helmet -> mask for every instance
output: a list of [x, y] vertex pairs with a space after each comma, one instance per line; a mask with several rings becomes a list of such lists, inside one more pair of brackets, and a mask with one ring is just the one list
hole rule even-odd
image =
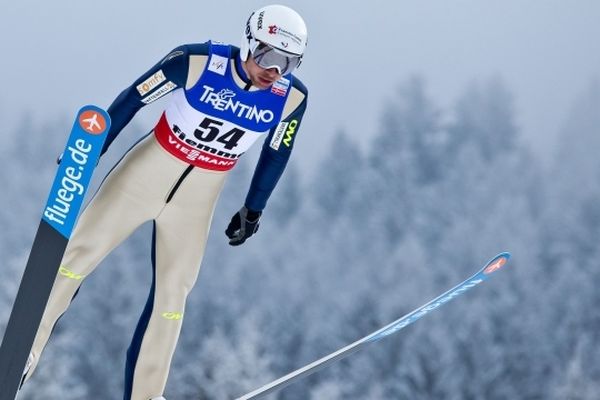
[[[242, 61], [246, 61], [251, 53], [256, 60], [255, 51], [266, 47], [275, 51], [263, 58], [275, 63], [274, 65], [260, 65], [265, 68], [272, 67], [278, 67], [280, 73], [284, 74], [289, 72], [299, 65], [307, 45], [307, 30], [305, 22], [299, 14], [290, 8], [282, 5], [270, 5], [259, 9], [251, 14], [247, 22], [240, 49], [240, 56]], [[275, 62], [275, 53], [288, 58], [286, 66]]]

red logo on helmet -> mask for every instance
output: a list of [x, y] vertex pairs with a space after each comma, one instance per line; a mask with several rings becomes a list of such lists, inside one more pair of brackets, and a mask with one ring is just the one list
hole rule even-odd
[[278, 29], [277, 25], [271, 25], [267, 28], [269, 28], [268, 33], [271, 34], [277, 34]]

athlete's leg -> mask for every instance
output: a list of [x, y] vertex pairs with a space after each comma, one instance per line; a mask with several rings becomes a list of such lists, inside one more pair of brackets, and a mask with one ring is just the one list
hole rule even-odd
[[143, 315], [140, 321], [128, 353], [125, 396], [125, 400], [145, 400], [162, 395], [165, 387], [172, 358], [178, 339], [183, 320], [186, 298], [197, 278], [215, 204], [225, 178], [225, 174], [194, 169], [155, 222], [155, 265], [153, 286]]
[[66, 310], [85, 277], [91, 273], [104, 257], [144, 222], [153, 219], [160, 211], [164, 204], [164, 195], [172, 184], [172, 178], [161, 182], [165, 167], [160, 157], [169, 157], [159, 148], [153, 137], [149, 136], [132, 148], [107, 177], [94, 197], [80, 217], [66, 250], [37, 334], [32, 349], [34, 361], [29, 371], [27, 379], [31, 376], [56, 322]]

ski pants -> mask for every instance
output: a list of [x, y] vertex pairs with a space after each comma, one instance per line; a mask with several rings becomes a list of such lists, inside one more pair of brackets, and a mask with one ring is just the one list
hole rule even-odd
[[83, 281], [110, 252], [144, 222], [154, 220], [153, 248], [154, 276], [149, 298], [127, 354], [124, 400], [147, 400], [163, 394], [183, 319], [186, 297], [196, 282], [216, 201], [224, 183], [226, 173], [194, 168], [165, 151], [152, 135], [148, 135], [131, 149], [110, 173], [80, 217], [67, 248], [32, 349], [34, 360], [28, 378], [34, 370], [56, 322], [66, 310]]

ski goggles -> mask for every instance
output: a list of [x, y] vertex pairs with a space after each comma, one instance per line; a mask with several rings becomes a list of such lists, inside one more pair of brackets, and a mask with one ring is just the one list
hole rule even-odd
[[287, 75], [300, 65], [302, 56], [300, 56], [285, 52], [258, 41], [255, 40], [250, 50], [252, 56], [254, 60], [261, 68], [268, 69], [273, 68], [277, 69], [280, 75]]

